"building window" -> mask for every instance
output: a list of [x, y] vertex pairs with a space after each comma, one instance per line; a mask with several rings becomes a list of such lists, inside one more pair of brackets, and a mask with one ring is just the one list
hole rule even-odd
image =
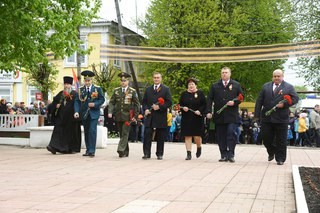
[[121, 67], [121, 63], [120, 60], [114, 59], [114, 67], [120, 68]]
[[[113, 60], [113, 63], [114, 67], [121, 68], [121, 61], [116, 58]], [[116, 45], [120, 45], [121, 44], [120, 40], [117, 40], [116, 38], [115, 43]]]
[[29, 91], [29, 98], [28, 102], [29, 100], [28, 104], [30, 104], [36, 101], [36, 93], [40, 93], [40, 91], [34, 88], [30, 88]]
[[[65, 58], [64, 62], [64, 66], [67, 67], [76, 67], [77, 65], [77, 56], [78, 52], [74, 52], [73, 54], [68, 57]], [[81, 68], [82, 67], [87, 67], [88, 61], [88, 55], [83, 55], [79, 53], [80, 55]], [[86, 37], [81, 37], [81, 40], [85, 42], [85, 43], [80, 45], [80, 48], [84, 50], [87, 50]]]
[[8, 102], [12, 102], [11, 95], [11, 88], [9, 87], [1, 86], [0, 89], [0, 99], [4, 99]]

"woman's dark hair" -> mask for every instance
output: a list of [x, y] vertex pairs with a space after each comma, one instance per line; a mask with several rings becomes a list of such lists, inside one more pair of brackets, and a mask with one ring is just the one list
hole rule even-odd
[[187, 88], [189, 86], [187, 85], [191, 82], [193, 82], [196, 86], [199, 80], [195, 78], [192, 77], [188, 79], [186, 83]]

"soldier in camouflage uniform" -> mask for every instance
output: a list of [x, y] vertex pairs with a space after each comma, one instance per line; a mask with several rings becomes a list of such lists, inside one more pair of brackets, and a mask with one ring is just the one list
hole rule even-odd
[[114, 89], [112, 96], [109, 103], [108, 116], [110, 119], [115, 114], [115, 119], [120, 135], [120, 140], [118, 146], [117, 152], [118, 152], [120, 158], [124, 157], [128, 157], [129, 153], [128, 139], [130, 128], [130, 122], [136, 122], [137, 117], [139, 113], [140, 104], [137, 95], [136, 90], [128, 86], [131, 75], [127, 73], [120, 73], [119, 75], [121, 82], [121, 86]]

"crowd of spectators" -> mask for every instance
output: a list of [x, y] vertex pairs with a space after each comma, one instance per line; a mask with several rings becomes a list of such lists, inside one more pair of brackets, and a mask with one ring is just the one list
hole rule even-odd
[[[313, 127], [312, 123], [315, 118], [310, 116], [311, 112], [316, 113], [319, 115], [320, 107], [317, 107], [313, 110], [302, 110], [298, 113], [291, 112], [288, 128], [288, 145], [293, 146], [297, 146], [320, 147], [320, 145], [317, 141], [317, 131], [319, 131], [319, 127]], [[240, 121], [237, 133], [238, 137], [238, 144], [252, 144], [261, 145], [263, 144], [260, 132], [260, 124], [254, 120], [254, 113], [250, 112], [246, 109], [242, 109], [239, 113]], [[180, 136], [181, 122], [181, 112], [173, 109], [168, 114], [168, 131], [167, 142], [182, 142], [185, 140]], [[210, 119], [204, 118], [205, 130], [203, 136], [203, 143], [215, 143], [215, 128], [214, 119]], [[129, 137], [129, 141], [134, 142], [143, 141], [143, 119], [135, 123], [131, 123], [131, 128]], [[105, 117], [105, 121], [104, 125], [108, 128], [109, 135], [112, 137], [117, 137], [117, 129], [113, 118], [109, 119]]]
[[[304, 109], [297, 113], [291, 112], [288, 128], [288, 145], [293, 146], [297, 146], [320, 147], [319, 135], [319, 127], [317, 121], [319, 117], [320, 108], [317, 104], [313, 110], [306, 110]], [[45, 118], [45, 125], [54, 125], [53, 107], [50, 100], [46, 102], [40, 101], [36, 101], [27, 106], [26, 106], [24, 102], [15, 102], [13, 106], [11, 102], [6, 102], [5, 98], [0, 100], [0, 114], [34, 114], [43, 115]], [[240, 121], [237, 134], [238, 136], [238, 144], [255, 144], [260, 145], [262, 144], [262, 140], [260, 136], [260, 127], [258, 123], [254, 121], [254, 113], [244, 109], [239, 111]], [[168, 114], [168, 129], [166, 142], [182, 142], [185, 140], [180, 136], [181, 124], [181, 112], [173, 109]], [[142, 112], [137, 122], [132, 122], [129, 137], [129, 141], [134, 142], [143, 141], [144, 129]], [[214, 119], [210, 119], [204, 118], [205, 130], [203, 136], [203, 143], [215, 143], [215, 128]], [[109, 106], [103, 107], [104, 121], [103, 125], [108, 128], [109, 137], [117, 137], [119, 136], [116, 124], [115, 123], [114, 118], [108, 118], [107, 114]]]
[[8, 102], [4, 99], [0, 99], [0, 114], [4, 114], [21, 115], [26, 114], [43, 115], [45, 118], [45, 123], [47, 124], [51, 122], [51, 114], [50, 109], [51, 105], [51, 101], [47, 101], [47, 103], [46, 103], [42, 101], [35, 101], [31, 103], [27, 107], [24, 102], [15, 102], [14, 105], [10, 102]]

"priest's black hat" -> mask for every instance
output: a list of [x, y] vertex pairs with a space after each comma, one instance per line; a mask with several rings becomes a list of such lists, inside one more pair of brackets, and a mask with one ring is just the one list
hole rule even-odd
[[69, 76], [64, 76], [63, 78], [64, 84], [71, 84], [72, 86], [73, 82], [73, 78]]

